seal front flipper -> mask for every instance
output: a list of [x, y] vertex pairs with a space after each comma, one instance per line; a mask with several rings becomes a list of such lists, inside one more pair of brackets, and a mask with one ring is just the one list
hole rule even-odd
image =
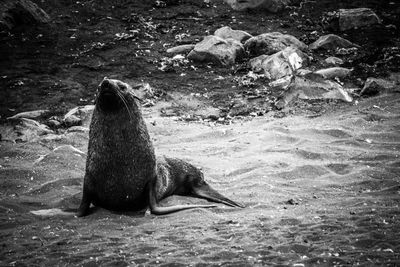
[[159, 206], [158, 200], [157, 200], [155, 195], [154, 188], [153, 189], [150, 185], [149, 192], [149, 205], [151, 213], [155, 214], [156, 215], [163, 215], [172, 213], [188, 209], [201, 208], [212, 208], [217, 206], [215, 205], [178, 205], [166, 207]]
[[81, 203], [76, 214], [77, 217], [81, 217], [85, 216], [89, 214], [90, 206], [91, 202], [90, 195], [87, 188], [84, 185], [83, 192]]
[[244, 208], [244, 206], [229, 199], [221, 194], [211, 187], [205, 182], [204, 181], [202, 185], [194, 186], [192, 192], [192, 196], [193, 196], [206, 199], [210, 201], [211, 201], [228, 205], [228, 206]]

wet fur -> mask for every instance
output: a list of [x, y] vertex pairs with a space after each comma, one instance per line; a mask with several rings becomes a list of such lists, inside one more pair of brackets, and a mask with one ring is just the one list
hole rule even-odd
[[226, 198], [208, 186], [204, 180], [203, 175], [197, 168], [190, 164], [181, 160], [161, 157], [156, 160], [154, 150], [140, 108], [138, 100], [130, 86], [118, 80], [104, 79], [100, 84], [90, 128], [88, 152], [81, 205], [78, 209], [77, 216], [86, 216], [89, 212], [90, 204], [117, 211], [132, 210], [139, 210], [149, 206], [152, 213], [157, 214], [165, 214], [185, 209], [201, 207], [212, 207], [216, 205], [190, 205], [166, 207], [159, 206], [159, 201], [171, 195], [183, 195], [199, 197], [233, 206], [242, 207], [242, 206]]

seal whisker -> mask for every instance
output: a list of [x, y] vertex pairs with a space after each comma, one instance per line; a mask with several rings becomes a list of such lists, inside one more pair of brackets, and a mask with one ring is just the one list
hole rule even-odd
[[118, 91], [116, 91], [117, 94], [119, 98], [120, 98], [124, 105], [127, 110], [129, 116], [131, 121], [133, 121], [133, 118], [132, 113], [127, 103], [127, 101], [123, 95]]

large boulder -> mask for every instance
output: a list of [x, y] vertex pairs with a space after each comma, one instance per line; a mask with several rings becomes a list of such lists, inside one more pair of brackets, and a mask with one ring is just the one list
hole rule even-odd
[[188, 59], [199, 62], [210, 62], [221, 65], [230, 65], [234, 64], [237, 59], [241, 58], [244, 54], [244, 50], [243, 45], [239, 42], [233, 39], [223, 39], [219, 37], [210, 35], [205, 37], [202, 41], [197, 44], [192, 51], [188, 55]]
[[282, 96], [276, 103], [277, 108], [281, 109], [296, 99], [311, 100], [336, 99], [348, 102], [354, 101], [347, 91], [339, 84], [335, 82], [327, 80], [317, 77], [309, 76], [311, 77], [295, 77], [292, 81], [289, 87]]
[[359, 47], [359, 46], [337, 35], [333, 34], [329, 34], [322, 36], [317, 40], [308, 47], [312, 50], [330, 50], [335, 51], [336, 49], [345, 48]]
[[339, 29], [342, 31], [346, 31], [346, 30], [362, 28], [381, 23], [380, 19], [371, 9], [367, 8], [357, 8], [353, 9], [339, 9]]
[[246, 41], [244, 45], [245, 49], [252, 55], [256, 56], [264, 54], [269, 55], [276, 53], [290, 46], [291, 46], [303, 51], [307, 49], [307, 47], [304, 43], [300, 41], [295, 37], [291, 35], [287, 34], [283, 34], [279, 32], [272, 32], [270, 33], [265, 33], [251, 38]]
[[28, 26], [47, 23], [51, 20], [48, 14], [31, 1], [27, 0], [2, 0], [0, 6], [0, 28], [11, 30], [15, 27], [20, 26]]
[[262, 55], [258, 57], [251, 59], [249, 63], [253, 71], [254, 72], [259, 73], [261, 72], [265, 74], [268, 79], [275, 80], [279, 79], [284, 77], [293, 75], [294, 71], [301, 68], [307, 60], [307, 56], [302, 52], [298, 49], [293, 47], [288, 47], [283, 50], [272, 55]]
[[241, 10], [255, 9], [259, 9], [266, 10], [270, 12], [274, 13], [278, 12], [282, 10], [292, 2], [291, 0], [225, 0], [225, 2], [229, 4], [234, 10], [243, 11]]
[[214, 35], [219, 37], [223, 39], [233, 39], [238, 41], [242, 43], [252, 37], [253, 36], [244, 31], [240, 30], [234, 30], [229, 27], [230, 26], [225, 26], [218, 29], [214, 32]]

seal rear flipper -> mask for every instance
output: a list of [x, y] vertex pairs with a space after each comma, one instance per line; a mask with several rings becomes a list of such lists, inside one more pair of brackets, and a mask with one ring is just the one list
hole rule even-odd
[[246, 207], [229, 199], [218, 192], [207, 184], [206, 183], [202, 185], [194, 188], [193, 189], [192, 196], [193, 196], [205, 199], [211, 201], [224, 204], [233, 207], [238, 207], [242, 208]]
[[163, 215], [172, 213], [188, 209], [201, 208], [209, 208], [216, 207], [216, 205], [178, 205], [166, 207], [159, 206], [158, 202], [152, 189], [150, 189], [149, 196], [149, 205], [151, 213], [155, 214], [156, 215]]

